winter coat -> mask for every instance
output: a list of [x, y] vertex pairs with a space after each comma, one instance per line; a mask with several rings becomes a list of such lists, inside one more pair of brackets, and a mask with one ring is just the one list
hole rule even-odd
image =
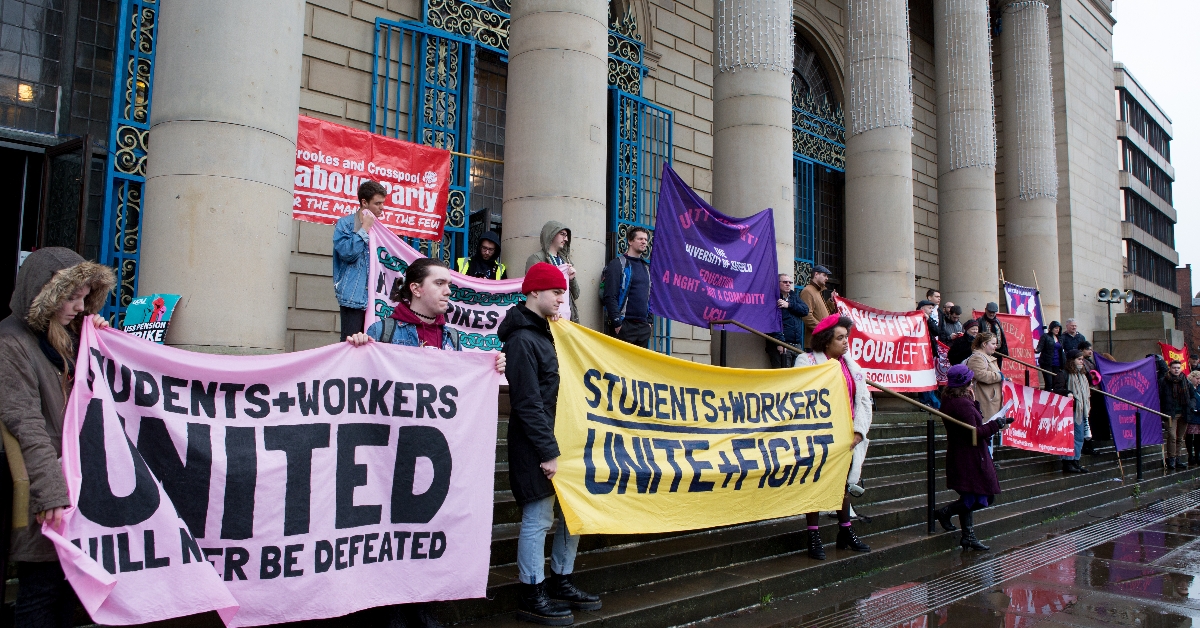
[[800, 298], [809, 308], [809, 315], [802, 317], [806, 328], [804, 341], [806, 349], [810, 343], [812, 330], [822, 320], [830, 315], [828, 307], [822, 296], [822, 290], [814, 284], [810, 283], [801, 291]]
[[[1083, 390], [1079, 390], [1080, 394], [1076, 395], [1071, 388], [1071, 373], [1064, 368], [1057, 373], [1053, 378], [1050, 391], [1061, 396], [1071, 396], [1076, 400], [1073, 405], [1074, 413], [1073, 420], [1077, 424], [1087, 420], [1091, 410], [1092, 394], [1089, 389], [1084, 397]], [[1082, 387], [1082, 380], [1078, 380], [1077, 385]], [[1082, 376], [1087, 378], [1086, 373]]]
[[[541, 249], [528, 257], [526, 264], [526, 274], [534, 264], [541, 262], [553, 263], [548, 250], [555, 236], [561, 231], [566, 230], [570, 235], [571, 231], [564, 223], [556, 221], [549, 221], [544, 224], [540, 235]], [[569, 289], [568, 293], [572, 322], [579, 323], [576, 301], [580, 292], [579, 286], [576, 278], [571, 278], [569, 282]], [[568, 242], [558, 253], [558, 257], [565, 263], [571, 264], [571, 243], [569, 237]]]
[[954, 334], [963, 334], [963, 325], [961, 321], [951, 321], [944, 314], [940, 324], [939, 339], [948, 346], [952, 344], [955, 339]]
[[510, 413], [507, 439], [510, 483], [516, 503], [521, 506], [554, 495], [554, 486], [540, 468], [540, 464], [558, 458], [560, 452], [554, 433], [556, 409], [559, 385], [558, 362], [552, 334], [547, 320], [533, 313], [522, 303], [509, 309], [498, 330], [498, 337], [503, 342], [507, 362], [506, 375], [509, 383]]
[[[794, 290], [789, 293], [787, 300], [789, 306], [780, 310], [782, 327], [781, 332], [768, 334], [772, 337], [792, 345], [803, 348], [802, 344], [805, 330], [804, 319], [809, 313], [809, 307], [800, 297], [800, 292]], [[768, 343], [775, 347], [774, 343]]]
[[[473, 277], [495, 280], [502, 280], [507, 278], [506, 265], [500, 262], [501, 248], [499, 236], [493, 231], [486, 231], [480, 237], [475, 254], [470, 257], [465, 257], [457, 259], [457, 270], [461, 274]], [[491, 260], [484, 260], [480, 252], [483, 241], [490, 241], [495, 247], [495, 252]]]
[[[1048, 333], [1043, 335], [1039, 341], [1037, 348], [1038, 358], [1038, 366], [1044, 369], [1056, 372], [1061, 369], [1065, 369], [1066, 363], [1064, 344], [1060, 338], [1056, 345], [1056, 340], [1053, 335]], [[1058, 364], [1056, 367], [1053, 363], [1055, 352], [1058, 356]]]
[[1200, 388], [1192, 387], [1192, 405], [1187, 417], [1187, 422], [1190, 424], [1200, 424]]
[[982, 352], [977, 350], [966, 360], [966, 366], [972, 370], [975, 375], [974, 384], [975, 398], [985, 419], [989, 419], [1002, 408], [1002, 386], [1003, 376], [995, 356], [989, 356]]
[[[1008, 350], [1007, 339], [1005, 335], [1001, 324], [998, 318], [994, 321], [989, 321], [986, 314], [978, 319], [980, 333], [987, 332], [997, 337], [997, 350], [999, 354], [1008, 355]], [[1002, 364], [1003, 359], [1002, 355], [996, 355], [995, 358], [998, 365]]]
[[1193, 396], [1194, 388], [1185, 376], [1181, 376], [1184, 399], [1177, 399], [1171, 394], [1170, 375], [1166, 374], [1158, 379], [1158, 388], [1161, 412], [1173, 416], [1181, 414], [1187, 416], [1195, 407]]
[[362, 226], [359, 211], [339, 219], [335, 224], [333, 239], [333, 254], [332, 259], [335, 296], [340, 306], [357, 309], [367, 309], [368, 303], [367, 285], [368, 281], [370, 253], [370, 243], [368, 231]]
[[965, 334], [952, 341], [948, 355], [948, 359], [951, 365], [961, 364], [967, 360], [973, 351], [972, 344], [974, 337], [964, 333]]
[[1064, 331], [1059, 338], [1063, 346], [1064, 354], [1078, 349], [1078, 345], [1087, 340], [1084, 334], [1078, 332], [1072, 336]]
[[[850, 356], [846, 355], [844, 359], [855, 385], [855, 392], [852, 401], [852, 420], [854, 433], [862, 435], [863, 439], [852, 451], [852, 461], [848, 479], [849, 484], [857, 483], [861, 475], [861, 465], [864, 460], [869, 443], [867, 436], [873, 420], [873, 402], [864, 372]], [[805, 352], [797, 355], [795, 367], [804, 367], [822, 364], [830, 359], [823, 352]]]
[[943, 420], [947, 435], [946, 469], [947, 487], [961, 493], [995, 495], [1001, 492], [992, 459], [987, 447], [988, 440], [1000, 429], [999, 421], [985, 421], [985, 416], [991, 417], [986, 411], [982, 411], [979, 404], [967, 396], [942, 400], [941, 411], [951, 417], [975, 427], [977, 431], [976, 441], [973, 446], [970, 431], [956, 424]]
[[[12, 314], [0, 322], [0, 419], [19, 444], [28, 480], [28, 503], [14, 503], [14, 512], [28, 512], [27, 526], [12, 529], [9, 560], [25, 562], [51, 562], [59, 560], [54, 547], [41, 533], [41, 527], [35, 520], [36, 513], [70, 505], [65, 479], [60, 464], [64, 410], [67, 398], [62, 373], [40, 347], [39, 341], [59, 307], [81, 287], [87, 285], [92, 289], [85, 301], [86, 314], [98, 313], [115, 283], [113, 272], [106, 266], [84, 260], [70, 249], [53, 247], [41, 249], [30, 255], [19, 270], [10, 304]], [[23, 474], [10, 465], [14, 479]], [[14, 490], [14, 500], [21, 498]], [[74, 360], [76, 356], [62, 356]]]

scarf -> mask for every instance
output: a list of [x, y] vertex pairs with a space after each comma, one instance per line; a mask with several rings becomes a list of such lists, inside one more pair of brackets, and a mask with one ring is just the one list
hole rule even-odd
[[856, 384], [849, 369], [848, 365], [844, 357], [837, 358], [847, 385], [849, 396], [852, 420], [854, 416], [854, 404], [856, 392]]
[[1090, 396], [1091, 392], [1089, 387], [1088, 376], [1084, 373], [1068, 373], [1068, 390], [1074, 395], [1074, 422], [1078, 424], [1085, 420], [1090, 412]]

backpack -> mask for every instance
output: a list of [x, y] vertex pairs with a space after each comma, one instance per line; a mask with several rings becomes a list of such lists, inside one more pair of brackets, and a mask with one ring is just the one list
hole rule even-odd
[[[379, 342], [391, 344], [397, 325], [396, 319], [389, 317], [383, 320], [383, 327], [380, 336]], [[461, 344], [459, 330], [449, 327], [442, 328], [449, 333], [454, 351], [461, 351]]]
[[[621, 285], [618, 294], [618, 309], [617, 316], [611, 316], [605, 307], [605, 315], [608, 320], [612, 320], [623, 319], [625, 315], [628, 291], [631, 280], [631, 269], [629, 265], [628, 256], [620, 253], [616, 258], [621, 267], [622, 275]], [[599, 289], [601, 301], [602, 305], [606, 297], [605, 272], [601, 277]], [[652, 277], [647, 268], [648, 281], [651, 288], [652, 286]]]

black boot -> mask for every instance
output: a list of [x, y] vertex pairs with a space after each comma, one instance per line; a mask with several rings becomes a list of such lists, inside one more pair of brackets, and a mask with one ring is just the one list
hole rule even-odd
[[989, 551], [990, 547], [982, 544], [975, 535], [973, 523], [973, 515], [971, 511], [963, 509], [960, 513], [960, 520], [963, 526], [960, 543], [964, 550], [968, 549], [978, 551]]
[[825, 560], [826, 556], [820, 535], [819, 530], [810, 529], [808, 532], [808, 553], [809, 557], [818, 560]]
[[519, 584], [519, 590], [518, 609], [516, 615], [518, 619], [542, 625], [555, 626], [567, 626], [573, 624], [574, 618], [571, 610], [554, 603], [546, 595], [546, 581], [535, 585], [523, 583]]
[[958, 529], [953, 523], [952, 518], [954, 513], [951, 511], [952, 505], [948, 505], [934, 511], [934, 514], [944, 531], [950, 532]]
[[1172, 470], [1176, 469], [1176, 457], [1167, 457], [1166, 460], [1166, 468]]
[[1062, 473], [1067, 474], [1081, 473], [1080, 469], [1075, 461], [1071, 460], [1062, 460]]
[[1072, 465], [1076, 473], [1088, 473], [1089, 469], [1081, 466], [1078, 460], [1072, 461]]
[[570, 575], [560, 575], [553, 572], [548, 581], [547, 596], [554, 601], [569, 604], [571, 608], [575, 610], [594, 611], [602, 608], [602, 602], [599, 596], [584, 592], [574, 585]]
[[855, 533], [852, 526], [839, 526], [839, 530], [836, 539], [836, 546], [839, 550], [848, 548], [855, 551], [864, 552], [870, 552], [870, 547], [861, 541]]

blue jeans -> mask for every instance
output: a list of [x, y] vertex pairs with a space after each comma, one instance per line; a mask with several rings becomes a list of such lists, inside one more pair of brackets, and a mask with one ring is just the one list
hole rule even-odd
[[[545, 538], [555, 518], [554, 508], [555, 497], [551, 496], [522, 506], [522, 519], [518, 541], [517, 558], [520, 581], [526, 584], [540, 584], [545, 578]], [[580, 536], [568, 533], [561, 515], [557, 519], [557, 529], [554, 536], [551, 557], [551, 567], [554, 572], [560, 575], [572, 574]]]
[[1061, 456], [1062, 460], [1081, 460], [1081, 452], [1087, 433], [1086, 417], [1083, 421], [1074, 424], [1074, 456]]
[[68, 628], [74, 624], [73, 620], [76, 603], [76, 597], [59, 563], [55, 562], [21, 562], [17, 564], [18, 584], [18, 593], [14, 610], [14, 627], [19, 628]]

